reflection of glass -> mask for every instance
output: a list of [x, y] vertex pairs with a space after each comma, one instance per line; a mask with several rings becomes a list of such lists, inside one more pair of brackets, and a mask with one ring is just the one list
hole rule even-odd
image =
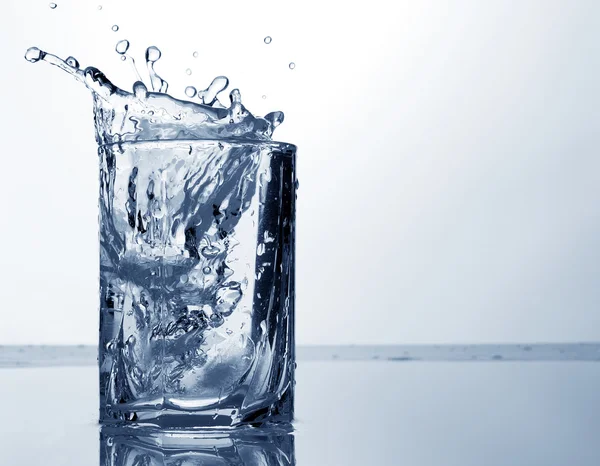
[[100, 327], [100, 420], [105, 423], [136, 424], [179, 428], [212, 427], [291, 422], [293, 411], [294, 348], [293, 344], [294, 268], [295, 147], [284, 143], [193, 140], [114, 143], [100, 147], [100, 262], [101, 266]]
[[100, 466], [245, 466], [295, 466], [294, 449], [294, 438], [292, 434], [284, 431], [276, 431], [269, 429], [241, 429], [222, 434], [216, 433], [179, 433], [163, 431], [141, 432], [131, 429], [121, 429], [117, 427], [102, 427], [100, 434]]

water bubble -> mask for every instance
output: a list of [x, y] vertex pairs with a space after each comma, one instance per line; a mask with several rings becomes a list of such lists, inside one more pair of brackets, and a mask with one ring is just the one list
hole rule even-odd
[[187, 69], [185, 70], [187, 71], [185, 71], [187, 75], [191, 75], [192, 74], [192, 70], [189, 68]]
[[188, 282], [189, 278], [187, 274], [182, 274], [179, 279], [182, 284], [184, 284]]
[[126, 61], [127, 57], [124, 55], [120, 57], [121, 61]]
[[70, 56], [66, 59], [66, 63], [73, 68], [78, 69], [79, 69], [79, 62], [74, 57]]
[[101, 6], [103, 5], [98, 5], [97, 9], [100, 11], [100, 9], [101, 11], [103, 7]]
[[147, 48], [146, 53], [146, 61], [153, 63], [159, 60], [161, 56], [161, 51], [155, 46], [151, 46]]
[[272, 40], [271, 36], [266, 36], [264, 39], [265, 44], [269, 44], [273, 41]]
[[115, 24], [116, 25], [113, 25], [111, 29], [113, 30], [111, 31], [117, 32], [119, 30], [119, 26]]
[[268, 97], [266, 95], [262, 95], [262, 99], [266, 99]]
[[127, 51], [129, 48], [130, 44], [128, 40], [122, 40], [116, 43], [115, 50], [118, 54], [124, 55]]
[[215, 311], [225, 316], [230, 315], [242, 297], [241, 285], [237, 282], [233, 281], [225, 283], [222, 287], [217, 290], [215, 297], [216, 304], [215, 307]]
[[211, 272], [211, 268], [207, 266], [203, 268], [203, 273], [205, 274], [209, 274]]
[[127, 345], [131, 346], [135, 345], [136, 341], [136, 337], [134, 335], [130, 335], [126, 342]]
[[209, 322], [212, 327], [217, 327], [221, 326], [224, 322], [224, 319], [222, 315], [217, 313], [215, 313], [210, 316], [209, 321]]
[[185, 93], [188, 97], [192, 98], [196, 96], [197, 92], [196, 88], [192, 86], [187, 86], [185, 89]]
[[196, 50], [195, 52], [194, 50], [193, 55], [194, 58], [198, 58], [199, 54]]
[[32, 47], [27, 50], [25, 55], [25, 59], [32, 63], [34, 63], [40, 60], [44, 57], [45, 53], [38, 48], [36, 47]]
[[296, 65], [294, 62], [290, 62], [289, 64], [289, 68], [291, 69], [295, 69]]
[[57, 4], [55, 3], [49, 3], [49, 7], [52, 9], [56, 9], [57, 8]]

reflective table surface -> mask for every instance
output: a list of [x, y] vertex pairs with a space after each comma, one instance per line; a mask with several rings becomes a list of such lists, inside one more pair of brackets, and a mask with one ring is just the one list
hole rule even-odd
[[205, 465], [352, 465], [595, 465], [600, 464], [600, 363], [591, 361], [509, 361], [496, 358], [483, 362], [445, 361], [414, 361], [409, 358], [348, 360], [333, 358], [326, 360], [305, 357], [299, 361], [297, 371], [295, 431], [291, 435], [255, 432], [247, 437], [243, 433], [234, 438], [156, 438], [149, 440], [112, 432], [101, 432], [97, 423], [97, 369], [92, 365], [40, 367], [7, 367], [0, 369], [0, 395], [3, 405], [3, 421], [0, 426], [0, 465], [117, 465], [147, 466], [165, 464], [176, 466]]

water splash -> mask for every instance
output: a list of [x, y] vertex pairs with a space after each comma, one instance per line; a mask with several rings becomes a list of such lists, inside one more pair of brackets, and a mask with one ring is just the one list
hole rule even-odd
[[135, 80], [131, 92], [121, 89], [113, 84], [101, 71], [93, 67], [81, 68], [78, 61], [72, 56], [65, 60], [35, 47], [28, 48], [24, 58], [32, 63], [43, 61], [58, 67], [86, 86], [93, 93], [96, 135], [99, 145], [131, 141], [144, 141], [182, 139], [222, 139], [233, 138], [247, 140], [270, 140], [275, 128], [282, 123], [284, 116], [282, 112], [272, 112], [262, 117], [253, 116], [243, 105], [240, 90], [234, 89], [230, 94], [230, 104], [227, 108], [218, 100], [218, 95], [229, 87], [229, 79], [224, 76], [215, 77], [207, 88], [199, 91], [193, 86], [188, 86], [185, 91], [186, 98], [199, 98], [200, 103], [177, 99], [167, 94], [168, 84], [155, 70], [155, 64], [161, 57], [161, 51], [155, 46], [148, 47], [145, 54], [148, 78], [142, 79], [133, 59], [127, 53], [130, 46], [129, 41], [121, 40], [115, 47], [116, 52], [130, 62], [135, 72]]

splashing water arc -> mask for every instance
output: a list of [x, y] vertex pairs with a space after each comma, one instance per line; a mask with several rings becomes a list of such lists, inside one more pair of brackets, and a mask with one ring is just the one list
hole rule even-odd
[[197, 98], [200, 102], [176, 99], [168, 94], [168, 83], [155, 70], [155, 65], [161, 57], [161, 50], [154, 46], [148, 47], [145, 55], [148, 77], [146, 84], [136, 67], [134, 59], [127, 54], [130, 43], [122, 39], [115, 47], [116, 52], [132, 64], [136, 75], [131, 92], [118, 88], [101, 71], [94, 67], [80, 68], [79, 63], [73, 56], [65, 60], [35, 47], [28, 48], [24, 58], [32, 63], [43, 61], [58, 67], [83, 84], [92, 92], [94, 107], [96, 138], [99, 145], [123, 142], [198, 139], [232, 139], [250, 141], [271, 141], [274, 129], [282, 123], [284, 116], [280, 111], [271, 112], [263, 117], [255, 117], [242, 105], [240, 90], [234, 88], [230, 93], [230, 107], [225, 107], [216, 96], [228, 87], [229, 82], [226, 76], [217, 76], [206, 89], [196, 91], [195, 87], [189, 85], [184, 94], [189, 98]]

